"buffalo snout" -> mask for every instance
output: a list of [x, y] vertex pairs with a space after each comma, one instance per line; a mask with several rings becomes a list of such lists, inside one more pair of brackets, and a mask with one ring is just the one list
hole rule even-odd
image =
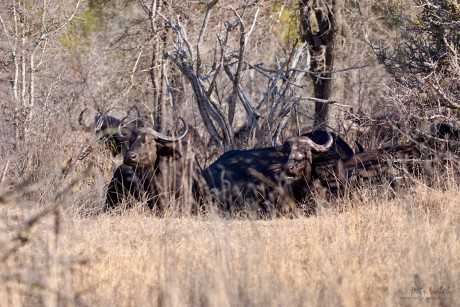
[[130, 151], [129, 151], [124, 155], [124, 159], [123, 163], [127, 165], [131, 165], [139, 163], [139, 155], [137, 153]]

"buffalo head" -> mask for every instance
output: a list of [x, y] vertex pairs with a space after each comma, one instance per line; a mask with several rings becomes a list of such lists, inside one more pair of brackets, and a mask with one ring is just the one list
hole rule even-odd
[[306, 178], [306, 179], [310, 179], [312, 162], [312, 152], [317, 153], [324, 153], [329, 151], [335, 141], [329, 132], [325, 132], [327, 137], [323, 144], [317, 143], [309, 136], [305, 135], [298, 137], [293, 137], [284, 142], [282, 150], [286, 153], [288, 158], [285, 167], [286, 175], [295, 180]]
[[129, 134], [123, 134], [120, 129], [119, 138], [133, 142], [124, 156], [123, 164], [130, 165], [142, 169], [150, 168], [153, 169], [157, 167], [157, 161], [159, 156], [169, 156], [179, 158], [180, 154], [176, 143], [184, 138], [188, 131], [188, 127], [185, 121], [181, 118], [184, 126], [181, 135], [175, 137], [167, 136], [149, 127], [139, 128]]
[[[89, 108], [85, 108], [80, 114], [79, 119], [79, 124], [84, 131], [94, 133], [96, 140], [103, 145], [115, 156], [119, 154], [124, 155], [136, 138], [136, 132], [138, 128], [144, 126], [139, 116], [132, 120], [128, 120], [132, 114], [129, 114], [122, 119], [121, 120], [113, 116], [107, 114], [107, 112], [103, 112]], [[91, 152], [91, 146], [79, 156], [81, 160]]]

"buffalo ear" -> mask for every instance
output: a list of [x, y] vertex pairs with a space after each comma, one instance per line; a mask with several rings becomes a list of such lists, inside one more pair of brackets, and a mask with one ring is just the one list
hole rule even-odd
[[179, 152], [174, 144], [166, 144], [164, 145], [159, 147], [158, 151], [157, 152], [158, 156], [169, 157], [180, 158], [181, 156], [180, 152]]

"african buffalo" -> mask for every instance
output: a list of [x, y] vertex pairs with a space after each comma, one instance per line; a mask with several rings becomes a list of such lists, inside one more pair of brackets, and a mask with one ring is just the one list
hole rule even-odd
[[[188, 130], [187, 124], [181, 119], [184, 125], [181, 135], [174, 137], [164, 135], [148, 127], [138, 128], [132, 131], [136, 137], [129, 149], [124, 155], [123, 164], [117, 168], [109, 185], [107, 196], [107, 207], [115, 207], [127, 193], [137, 200], [147, 200], [148, 207], [153, 208], [157, 205], [157, 209], [164, 210], [169, 201], [185, 196], [186, 190], [195, 192], [198, 188], [198, 182], [201, 175], [201, 170], [188, 143], [183, 140]], [[182, 202], [191, 203], [191, 199], [181, 199]], [[127, 140], [132, 138], [132, 135], [124, 135]], [[122, 140], [123, 134], [119, 133]]]
[[203, 175], [214, 196], [221, 202], [226, 210], [242, 209], [251, 212], [270, 213], [292, 209], [297, 205], [296, 201], [301, 201], [308, 193], [308, 186], [303, 187], [299, 182], [310, 181], [312, 157], [315, 153], [327, 152], [333, 146], [334, 140], [330, 133], [325, 132], [327, 138], [317, 143], [309, 136], [292, 137], [284, 142], [282, 146], [245, 150], [232, 150], [223, 155], [203, 171]]

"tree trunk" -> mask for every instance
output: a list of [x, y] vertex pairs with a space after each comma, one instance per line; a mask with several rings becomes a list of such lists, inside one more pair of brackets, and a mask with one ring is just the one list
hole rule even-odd
[[318, 74], [310, 74], [313, 82], [315, 97], [329, 102], [315, 102], [315, 127], [322, 127], [338, 131], [340, 126], [340, 114], [334, 102], [342, 103], [344, 93], [344, 79], [330, 72], [341, 66], [343, 62], [341, 55], [343, 52], [342, 40], [343, 42], [342, 32], [343, 20], [341, 15], [344, 5], [344, 0], [330, 0], [326, 1], [310, 0], [300, 0], [301, 20], [301, 40], [308, 43], [312, 58], [311, 63], [311, 71]]
[[[162, 80], [162, 75], [160, 71], [161, 64], [164, 44], [165, 40], [165, 34], [160, 32], [157, 22], [159, 22], [155, 18], [153, 13], [151, 17], [151, 28], [154, 35], [159, 35], [153, 42], [153, 46], [151, 63], [149, 69], [150, 75], [153, 91], [153, 122], [154, 129], [158, 131], [162, 131], [163, 121], [163, 112], [164, 84], [164, 80]], [[154, 1], [152, 4], [152, 11], [156, 10], [161, 12], [162, 8], [162, 1]]]

